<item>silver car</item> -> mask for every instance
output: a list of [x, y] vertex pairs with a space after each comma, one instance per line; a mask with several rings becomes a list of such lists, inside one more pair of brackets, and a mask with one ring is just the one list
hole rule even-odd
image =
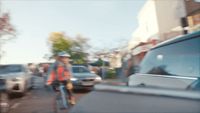
[[26, 66], [19, 64], [12, 64], [10, 65], [0, 65], [0, 79], [1, 81], [5, 81], [6, 88], [9, 93], [9, 94], [14, 93], [18, 93], [25, 94], [26, 90], [32, 87], [32, 77]]
[[140, 67], [139, 72], [129, 77], [128, 85], [131, 86], [148, 86], [155, 87], [170, 88], [181, 89], [200, 90], [200, 31], [194, 33], [182, 36], [162, 43], [151, 49], [147, 54], [141, 63], [139, 69]]
[[84, 66], [72, 66], [72, 72], [73, 78], [72, 76], [71, 80], [73, 83], [74, 89], [92, 89], [94, 85], [101, 82], [102, 80], [103, 79], [99, 76], [91, 72], [90, 72], [88, 68]]

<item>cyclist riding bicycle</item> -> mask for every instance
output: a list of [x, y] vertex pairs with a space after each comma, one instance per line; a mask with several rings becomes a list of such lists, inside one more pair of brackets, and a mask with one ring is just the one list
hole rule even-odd
[[68, 53], [64, 52], [59, 52], [57, 55], [57, 57], [56, 61], [53, 65], [52, 69], [50, 70], [50, 74], [47, 81], [47, 85], [52, 85], [54, 91], [56, 91], [56, 84], [57, 86], [58, 82], [60, 82], [64, 84], [65, 84], [67, 92], [69, 95], [69, 103], [73, 105], [75, 104], [75, 99], [73, 95], [72, 88], [73, 90], [73, 86], [70, 79], [72, 75], [71, 72], [70, 64], [69, 63], [69, 59], [70, 55]]

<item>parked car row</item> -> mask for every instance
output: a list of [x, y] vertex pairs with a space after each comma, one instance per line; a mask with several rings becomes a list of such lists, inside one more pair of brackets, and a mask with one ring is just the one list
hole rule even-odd
[[[1, 110], [8, 110], [9, 102], [9, 96], [12, 94], [17, 93], [23, 95], [25, 95], [26, 92], [33, 87], [33, 77], [35, 73], [33, 73], [34, 71], [31, 72], [28, 66], [20, 64], [10, 64], [6, 65], [0, 65], [0, 100], [1, 98], [0, 104]], [[84, 89], [90, 90], [93, 89], [94, 85], [101, 82], [102, 78], [97, 75], [89, 71], [89, 70], [87, 67], [79, 65], [74, 65], [76, 66], [72, 66], [72, 70], [71, 70], [73, 78], [72, 76], [71, 80], [72, 82], [75, 90]]]

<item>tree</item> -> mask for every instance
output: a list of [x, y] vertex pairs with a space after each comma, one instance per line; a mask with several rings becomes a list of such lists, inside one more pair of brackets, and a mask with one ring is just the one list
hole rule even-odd
[[[4, 35], [5, 36], [12, 36], [13, 37], [14, 35], [15, 37], [15, 32], [16, 32], [12, 24], [10, 24], [10, 18], [9, 13], [2, 13], [4, 14], [0, 14], [0, 39], [2, 39]], [[8, 39], [8, 37], [6, 38]], [[9, 37], [10, 39], [11, 37]]]
[[87, 55], [86, 50], [89, 46], [87, 42], [88, 42], [88, 39], [80, 35], [79, 35], [75, 38], [73, 38], [61, 32], [54, 32], [50, 34], [49, 39], [49, 41], [48, 39], [51, 49], [52, 53], [55, 54], [59, 52], [64, 51], [68, 52], [71, 56], [72, 59], [74, 63], [79, 64], [83, 64], [87, 62]]
[[65, 33], [54, 32], [52, 33], [51, 34], [49, 40], [52, 47], [51, 47], [53, 54], [55, 54], [62, 51], [65, 51], [70, 53], [71, 52], [72, 44], [73, 43], [70, 37], [69, 37], [65, 35], [63, 34]]
[[1, 58], [2, 57], [4, 52], [2, 52], [2, 45], [9, 40], [15, 37], [16, 33], [15, 35], [16, 31], [13, 26], [10, 22], [10, 18], [9, 13], [1, 13], [0, 11], [0, 60]]

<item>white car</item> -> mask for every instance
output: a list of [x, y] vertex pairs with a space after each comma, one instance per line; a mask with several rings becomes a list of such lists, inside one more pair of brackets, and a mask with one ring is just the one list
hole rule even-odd
[[17, 93], [26, 94], [24, 93], [28, 90], [27, 89], [31, 88], [33, 84], [32, 85], [33, 81], [32, 83], [32, 78], [31, 74], [26, 66], [19, 64], [12, 64], [8, 65], [0, 65], [0, 79], [3, 81], [5, 81], [5, 85], [6, 89], [7, 90], [9, 94], [16, 93]]

